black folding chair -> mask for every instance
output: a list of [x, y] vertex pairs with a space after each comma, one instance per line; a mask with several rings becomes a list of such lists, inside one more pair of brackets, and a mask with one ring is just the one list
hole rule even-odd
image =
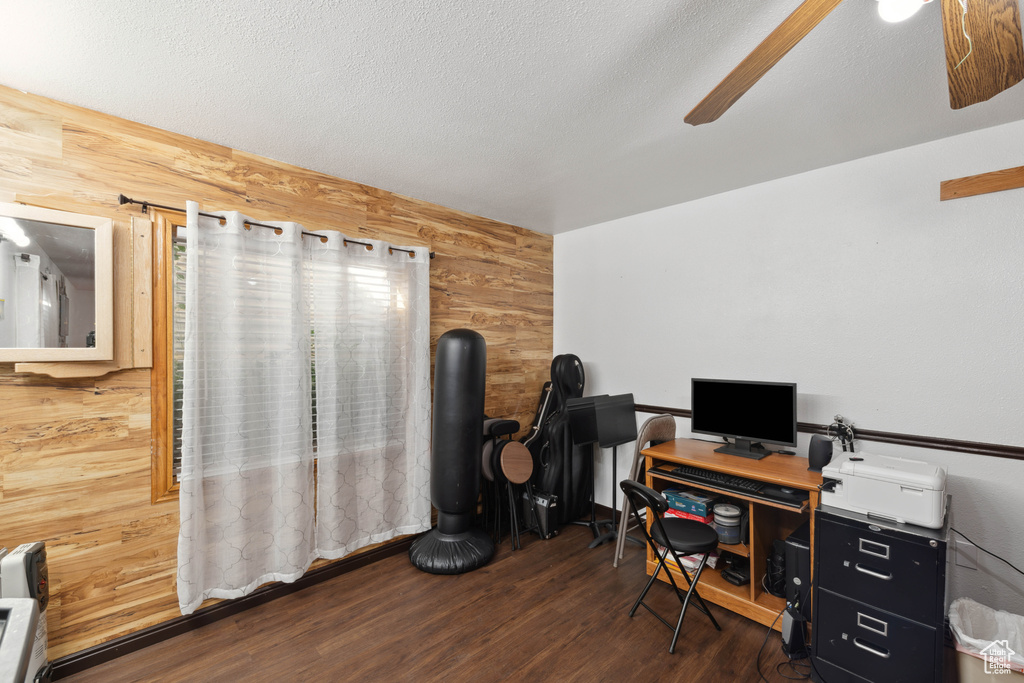
[[[667, 500], [658, 492], [638, 482], [627, 479], [620, 482], [620, 487], [634, 509], [638, 511], [646, 507], [650, 509], [651, 522], [649, 531], [646, 525], [639, 525], [644, 537], [658, 558], [658, 566], [629, 612], [632, 618], [640, 604], [672, 630], [672, 625], [646, 603], [644, 599], [663, 567], [667, 573], [671, 584], [682, 605], [669, 651], [674, 652], [688, 604], [692, 595], [696, 598], [695, 607], [709, 617], [715, 629], [722, 630], [696, 589], [700, 577], [707, 563], [708, 555], [718, 547], [718, 535], [714, 528], [701, 522], [678, 518], [662, 518], [663, 513], [669, 508]], [[666, 565], [666, 559], [670, 553], [688, 585], [688, 590], [682, 591]], [[691, 578], [680, 559], [679, 555], [702, 555], [699, 564]]]

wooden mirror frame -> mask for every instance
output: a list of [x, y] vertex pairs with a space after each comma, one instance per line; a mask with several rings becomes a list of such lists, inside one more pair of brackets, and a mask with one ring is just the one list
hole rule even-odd
[[84, 348], [0, 348], [0, 362], [113, 361], [114, 338], [113, 325], [113, 226], [111, 218], [48, 209], [18, 204], [0, 203], [0, 216], [90, 229], [94, 231], [95, 257], [94, 291], [95, 301], [96, 346]]

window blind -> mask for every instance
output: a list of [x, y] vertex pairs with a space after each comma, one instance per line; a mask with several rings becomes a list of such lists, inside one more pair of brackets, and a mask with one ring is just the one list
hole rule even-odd
[[185, 226], [176, 224], [172, 246], [172, 313], [171, 317], [172, 331], [172, 370], [173, 392], [172, 409], [173, 483], [179, 483], [181, 468], [182, 391], [184, 346], [186, 249], [185, 242]]

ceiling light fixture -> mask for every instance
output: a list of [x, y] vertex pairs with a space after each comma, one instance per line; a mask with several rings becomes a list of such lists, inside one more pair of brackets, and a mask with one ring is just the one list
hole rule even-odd
[[30, 244], [30, 240], [19, 223], [11, 217], [0, 217], [0, 233], [6, 236], [16, 245], [23, 248]]
[[914, 15], [923, 5], [932, 0], [878, 0], [878, 12], [880, 17], [887, 22], [894, 23], [903, 21]]

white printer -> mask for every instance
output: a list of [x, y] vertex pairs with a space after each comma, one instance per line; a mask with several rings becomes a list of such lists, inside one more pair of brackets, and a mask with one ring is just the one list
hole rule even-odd
[[849, 453], [843, 452], [821, 470], [824, 481], [821, 499], [822, 504], [887, 519], [939, 529], [944, 523], [946, 501], [945, 489], [946, 473], [944, 468], [917, 460], [861, 452]]

